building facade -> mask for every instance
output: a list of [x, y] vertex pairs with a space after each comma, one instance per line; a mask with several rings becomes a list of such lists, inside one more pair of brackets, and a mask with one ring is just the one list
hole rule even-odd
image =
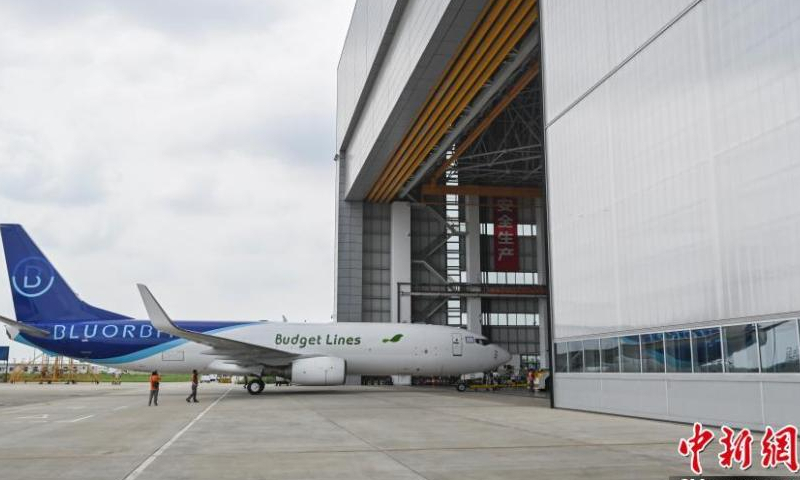
[[638, 1], [543, 0], [542, 14], [553, 318], [556, 353], [555, 406], [676, 420], [758, 427], [800, 423], [800, 363], [797, 319], [800, 309], [800, 157], [800, 2], [784, 1], [710, 0]]
[[[762, 428], [800, 422], [796, 401], [800, 394], [800, 241], [800, 58], [800, 3], [792, 0], [508, 0], [467, 1], [357, 1], [338, 72], [336, 317], [340, 321], [408, 321], [458, 325], [481, 332], [518, 355], [517, 364], [548, 367], [553, 359], [553, 406], [672, 420]], [[513, 262], [503, 255], [513, 243]]]

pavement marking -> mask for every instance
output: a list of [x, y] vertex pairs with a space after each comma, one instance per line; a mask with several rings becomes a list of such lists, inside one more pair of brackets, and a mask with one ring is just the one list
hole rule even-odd
[[231, 391], [232, 387], [231, 387], [200, 413], [188, 424], [165, 443], [149, 457], [143, 461], [140, 465], [124, 478], [123, 480], [134, 480], [140, 476], [148, 466], [160, 456], [176, 441], [198, 421], [212, 408], [218, 403]]
[[119, 406], [113, 409], [113, 411], [117, 411], [122, 410], [129, 407], [126, 405], [122, 405], [124, 406]]
[[94, 414], [70, 420], [63, 420], [57, 422], [59, 423], [74, 423], [90, 418], [96, 416]]
[[49, 418], [49, 414], [41, 414], [39, 415], [35, 415], [25, 416], [15, 417], [18, 419], [35, 419], [40, 420]]

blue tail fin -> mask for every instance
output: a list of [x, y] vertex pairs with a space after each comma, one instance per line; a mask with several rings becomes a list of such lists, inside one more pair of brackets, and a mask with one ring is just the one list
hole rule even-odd
[[0, 228], [15, 311], [17, 320], [23, 323], [35, 323], [47, 321], [109, 320], [130, 318], [125, 316], [89, 305], [79, 299], [44, 255], [34, 243], [20, 225], [2, 224]]

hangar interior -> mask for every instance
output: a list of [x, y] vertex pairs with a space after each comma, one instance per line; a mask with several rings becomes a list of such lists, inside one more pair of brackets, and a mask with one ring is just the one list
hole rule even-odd
[[495, 1], [386, 1], [357, 1], [338, 69], [337, 146], [337, 230], [335, 314], [337, 321], [412, 322], [457, 326], [483, 334], [512, 353], [514, 368], [547, 367], [547, 296], [542, 93], [537, 2], [533, 0]]

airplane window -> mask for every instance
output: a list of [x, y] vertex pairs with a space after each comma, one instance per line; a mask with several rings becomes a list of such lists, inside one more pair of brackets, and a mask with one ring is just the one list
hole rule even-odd
[[474, 337], [468, 336], [466, 336], [465, 339], [466, 343], [474, 343], [475, 341]]

